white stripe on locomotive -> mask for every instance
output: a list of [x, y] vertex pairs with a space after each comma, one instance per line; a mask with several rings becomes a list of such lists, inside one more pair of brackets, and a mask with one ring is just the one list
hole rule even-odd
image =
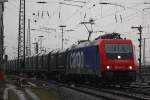
[[84, 55], [82, 51], [77, 51], [79, 52], [75, 52], [71, 53], [70, 58], [70, 68], [74, 68], [78, 67], [79, 68], [83, 68], [84, 64]]

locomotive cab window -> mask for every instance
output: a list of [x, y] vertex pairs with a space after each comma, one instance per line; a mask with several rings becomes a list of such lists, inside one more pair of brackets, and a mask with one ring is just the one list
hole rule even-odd
[[106, 56], [108, 59], [132, 59], [133, 55], [132, 50], [132, 45], [130, 44], [105, 44], [105, 48]]

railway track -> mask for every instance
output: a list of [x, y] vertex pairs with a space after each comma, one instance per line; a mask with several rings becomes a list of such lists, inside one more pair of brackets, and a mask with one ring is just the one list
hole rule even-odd
[[[145, 94], [141, 92], [142, 93], [138, 93], [138, 91], [135, 92], [134, 90], [134, 92], [132, 91], [129, 92], [129, 90], [123, 90], [122, 87], [119, 89], [115, 87], [113, 87], [109, 88], [111, 87], [107, 88], [105, 87], [101, 88], [103, 87], [99, 88], [94, 87], [84, 86], [83, 85], [80, 87], [83, 87], [93, 90], [101, 92], [99, 93], [103, 92], [101, 93], [106, 93], [110, 95], [111, 96], [112, 95], [111, 99], [112, 98], [116, 99], [114, 100], [150, 100], [150, 95], [149, 94], [145, 95]], [[116, 98], [117, 96], [117, 99]]]
[[122, 89], [124, 89], [128, 92], [133, 92], [134, 93], [146, 95], [150, 97], [150, 86], [146, 85], [148, 86], [136, 85], [131, 85], [127, 87], [122, 87]]
[[133, 97], [137, 98], [141, 97], [141, 99], [145, 98], [146, 99], [150, 99], [150, 86], [148, 85], [136, 84], [136, 85], [122, 86], [117, 87], [117, 86], [107, 88], [106, 86], [104, 89], [104, 91], [106, 91], [118, 93], [122, 93], [122, 95], [129, 95], [129, 97]]
[[[129, 91], [129, 87], [128, 88], [126, 87], [122, 88], [124, 87], [113, 87], [109, 88], [103, 87], [105, 88], [100, 88], [92, 87], [88, 85], [69, 85], [56, 82], [51, 82], [55, 84], [56, 84], [60, 87], [63, 87], [71, 89], [75, 91], [78, 91], [80, 93], [84, 93], [85, 95], [89, 95], [94, 97], [96, 98], [110, 100], [150, 100], [150, 98], [149, 94], [145, 95], [145, 94], [141, 92], [142, 93], [138, 93], [139, 90], [135, 92], [135, 89], [134, 92], [132, 91], [129, 93], [130, 90]], [[130, 89], [132, 89], [133, 87], [131, 88], [130, 86]]]
[[101, 90], [101, 91], [113, 94], [118, 95], [129, 98], [129, 99], [140, 100], [150, 100], [150, 97], [142, 94], [135, 93], [131, 92], [133, 93], [129, 92], [131, 93], [127, 92], [119, 91], [112, 89], [105, 89]]
[[111, 100], [130, 100], [128, 97], [120, 95], [121, 94], [117, 94], [115, 93], [102, 90], [94, 90], [96, 89], [92, 90], [94, 89], [89, 89], [81, 87], [77, 88], [78, 87], [74, 88], [71, 88], [80, 92], [82, 92], [89, 95], [102, 99]]
[[[51, 87], [47, 85], [53, 84], [57, 85], [57, 87], [68, 91], [72, 91], [72, 93], [77, 93], [81, 96], [82, 93], [82, 98], [89, 98], [91, 97], [97, 100], [97, 99], [104, 100], [123, 100], [123, 98], [119, 96], [115, 96], [114, 94], [101, 92], [100, 91], [96, 91], [94, 90], [81, 87], [74, 87], [73, 85], [69, 85], [67, 84], [61, 83], [54, 81], [49, 81], [51, 82], [47, 81], [43, 81], [37, 80], [37, 81], [30, 79], [29, 79], [27, 83], [33, 84], [32, 83], [37, 85], [37, 87], [43, 88], [47, 88]], [[69, 98], [70, 100], [72, 99], [70, 98]], [[76, 97], [78, 97], [77, 95]], [[81, 100], [80, 98], [79, 100]]]
[[[76, 94], [77, 96], [75, 97], [79, 99], [78, 100], [84, 100], [86, 98], [91, 98], [91, 97], [94, 99], [86, 99], [89, 100], [98, 100], [96, 99], [105, 100], [150, 100], [150, 93], [146, 92], [149, 91], [150, 91], [150, 90], [149, 86], [142, 86], [140, 87], [137, 85], [121, 87], [93, 87], [88, 85], [74, 84], [69, 85], [64, 83], [60, 83], [55, 81], [49, 81], [35, 80], [23, 78], [27, 81], [26, 82], [33, 86], [33, 84], [37, 85], [37, 87], [49, 89], [47, 88], [50, 88], [50, 85], [54, 84], [56, 87], [57, 88], [56, 91], [59, 92], [63, 93], [63, 89], [65, 91], [69, 91], [66, 93], [71, 93], [75, 95]], [[70, 98], [68, 99], [72, 100], [76, 100], [78, 99], [71, 99], [71, 97], [69, 96]], [[65, 95], [64, 93], [63, 95]], [[57, 91], [58, 90], [60, 91]], [[83, 98], [80, 98], [81, 97]]]

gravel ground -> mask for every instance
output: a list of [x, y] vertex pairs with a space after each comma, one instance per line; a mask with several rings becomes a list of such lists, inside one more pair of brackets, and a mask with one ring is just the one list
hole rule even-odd
[[[52, 90], [43, 88], [40, 88], [36, 86], [36, 87], [31, 85], [27, 86], [26, 83], [21, 85], [20, 84], [20, 83], [16, 77], [7, 77], [7, 81], [6, 88], [8, 89], [7, 92], [7, 93], [5, 93], [8, 99], [5, 100], [63, 100], [57, 93]], [[8, 97], [7, 95], [8, 94]]]
[[15, 91], [9, 90], [8, 91], [8, 100], [19, 100], [18, 96], [13, 92]]
[[38, 88], [32, 88], [31, 91], [36, 94], [39, 98], [41, 100], [64, 100], [52, 91]]
[[53, 91], [39, 88], [28, 87], [24, 87], [20, 88], [19, 86], [19, 88], [11, 84], [7, 84], [7, 87], [8, 91], [7, 89], [8, 95], [7, 100], [63, 100], [62, 98], [55, 93]]

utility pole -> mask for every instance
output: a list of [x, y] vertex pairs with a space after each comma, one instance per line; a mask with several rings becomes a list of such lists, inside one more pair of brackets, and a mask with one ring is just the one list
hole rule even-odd
[[19, 28], [18, 43], [18, 68], [22, 68], [21, 69], [25, 67], [25, 0], [20, 0], [19, 16]]
[[27, 57], [31, 56], [31, 44], [30, 31], [30, 19], [28, 19], [28, 24], [27, 35], [26, 48], [26, 55]]
[[61, 27], [62, 33], [62, 50], [63, 48], [63, 44], [64, 40], [63, 35], [64, 31], [64, 27], [67, 27], [65, 25], [61, 25], [58, 27]]
[[142, 56], [141, 58], [142, 50], [142, 28], [144, 28], [140, 25], [139, 27], [130, 27], [133, 29], [138, 29], [139, 33], [138, 32], [139, 36], [139, 40], [138, 38], [139, 44], [139, 51], [140, 49], [139, 54], [139, 60], [138, 58], [139, 64], [139, 78], [141, 79], [142, 78], [141, 75], [141, 67], [142, 63], [141, 60]]
[[143, 63], [145, 66], [145, 46], [146, 38], [143, 38]]

